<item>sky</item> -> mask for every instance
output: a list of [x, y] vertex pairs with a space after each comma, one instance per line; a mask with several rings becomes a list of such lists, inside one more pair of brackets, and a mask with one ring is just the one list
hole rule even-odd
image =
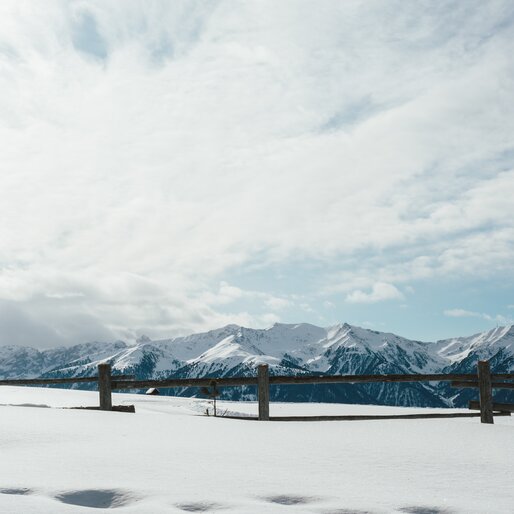
[[342, 321], [425, 341], [467, 335], [514, 322], [514, 5], [513, 1], [394, 1], [282, 0], [216, 1], [2, 0], [0, 12], [0, 343], [44, 348], [90, 341], [134, 340], [144, 334], [156, 339], [213, 329], [233, 322], [253, 328], [303, 321], [326, 327]]

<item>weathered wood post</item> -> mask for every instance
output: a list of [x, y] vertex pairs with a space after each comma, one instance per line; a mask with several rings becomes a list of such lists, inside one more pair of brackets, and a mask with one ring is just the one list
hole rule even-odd
[[259, 420], [269, 420], [269, 401], [270, 397], [269, 390], [269, 368], [267, 364], [262, 364], [258, 366], [258, 410], [259, 408], [258, 417]]
[[489, 361], [478, 361], [478, 370], [479, 392], [480, 403], [481, 423], [494, 424], [492, 398], [492, 383]]
[[98, 364], [98, 385], [100, 404], [100, 410], [112, 411], [111, 378], [111, 368], [110, 364], [106, 363]]

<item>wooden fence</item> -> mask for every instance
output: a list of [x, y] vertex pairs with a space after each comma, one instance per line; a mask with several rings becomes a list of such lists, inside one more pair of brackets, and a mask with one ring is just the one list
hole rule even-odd
[[[110, 391], [109, 383], [111, 379], [111, 369], [110, 364], [100, 364], [98, 367], [98, 376], [84, 377], [56, 378], [11, 379], [0, 379], [0, 386], [36, 386], [41, 385], [45, 386], [54, 385], [71, 385], [77, 383], [98, 383], [98, 390], [100, 393], [100, 403], [99, 407], [86, 407], [89, 409], [131, 411], [123, 406], [113, 406], [110, 393], [108, 395], [105, 391]], [[134, 380], [134, 375], [112, 375], [115, 378], [125, 380]]]
[[[478, 365], [477, 375], [469, 374], [400, 374], [378, 375], [328, 375], [314, 376], [310, 375], [280, 376], [269, 375], [268, 365], [259, 365], [256, 377], [204, 378], [152, 380], [138, 381], [112, 380], [111, 385], [112, 389], [119, 390], [139, 388], [198, 387], [210, 387], [214, 388], [240, 386], [257, 386], [258, 406], [258, 418], [253, 418], [230, 416], [239, 419], [252, 419], [278, 421], [364, 420], [381, 419], [423, 419], [469, 417], [481, 417], [481, 423], [494, 423], [493, 416], [504, 416], [514, 412], [514, 404], [500, 404], [492, 402], [492, 388], [514, 388], [514, 383], [505, 382], [505, 380], [514, 380], [514, 374], [491, 374], [488, 361], [481, 361]], [[478, 404], [479, 413], [430, 413], [390, 415], [352, 415], [330, 416], [270, 416], [270, 386], [288, 384], [323, 384], [346, 383], [358, 384], [367, 383], [381, 383], [430, 382], [441, 381], [451, 382], [452, 387], [473, 387], [479, 389], [480, 400]], [[477, 408], [476, 402], [470, 402], [469, 410]]]
[[[258, 399], [258, 417], [241, 419], [252, 419], [278, 421], [365, 420], [384, 419], [423, 419], [469, 417], [480, 417], [482, 423], [494, 423], [494, 416], [504, 416], [514, 412], [514, 404], [499, 403], [493, 402], [492, 389], [514, 389], [514, 373], [492, 374], [488, 361], [479, 361], [476, 374], [400, 374], [378, 375], [326, 375], [314, 376], [310, 375], [280, 376], [270, 375], [268, 365], [258, 365], [257, 376], [251, 377], [166, 379], [162, 380], [134, 380], [132, 376], [122, 375], [111, 375], [111, 365], [106, 363], [98, 365], [98, 377], [10, 380], [0, 380], [0, 385], [42, 385], [98, 382], [99, 410], [128, 410], [122, 406], [112, 406], [112, 390], [134, 390], [146, 388], [161, 388], [210, 387], [214, 389], [221, 387], [256, 386]], [[453, 388], [475, 388], [479, 390], [479, 401], [470, 401], [469, 410], [478, 410], [481, 412], [457, 413], [430, 413], [387, 415], [298, 416], [270, 416], [270, 387], [274, 385], [351, 383], [351, 384], [378, 383], [432, 382], [441, 381], [450, 382]]]

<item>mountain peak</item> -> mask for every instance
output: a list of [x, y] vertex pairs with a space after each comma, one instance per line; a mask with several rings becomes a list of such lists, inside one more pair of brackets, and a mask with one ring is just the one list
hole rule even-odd
[[[228, 324], [224, 326], [223, 325], [222, 330], [236, 330], [242, 328], [244, 328], [239, 325], [235, 324]], [[217, 330], [216, 328], [215, 330]]]

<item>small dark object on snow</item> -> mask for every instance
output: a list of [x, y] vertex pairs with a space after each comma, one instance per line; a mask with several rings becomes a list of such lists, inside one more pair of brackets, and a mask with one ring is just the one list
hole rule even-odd
[[202, 387], [200, 390], [201, 393], [207, 396], [212, 399], [213, 405], [213, 411], [215, 418], [217, 415], [217, 407], [216, 400], [219, 395], [220, 397], [220, 394], [216, 387], [216, 383], [213, 379], [211, 382], [211, 390], [207, 387]]
[[146, 392], [145, 394], [148, 395], [159, 395], [160, 393], [160, 391], [156, 388], [149, 388]]
[[[122, 412], [135, 413], [135, 406], [133, 405], [113, 405], [112, 407], [112, 411], [117, 412]], [[63, 407], [63, 409], [68, 409], [89, 410], [101, 410], [99, 406], [81, 406], [79, 407]]]

